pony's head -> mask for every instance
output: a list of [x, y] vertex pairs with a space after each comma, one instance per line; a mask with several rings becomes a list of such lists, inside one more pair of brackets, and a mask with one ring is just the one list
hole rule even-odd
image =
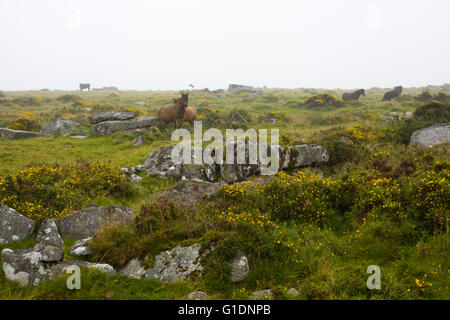
[[186, 108], [188, 105], [188, 93], [183, 93], [182, 91], [181, 95], [182, 94], [181, 98], [179, 99], [181, 104], [183, 108]]

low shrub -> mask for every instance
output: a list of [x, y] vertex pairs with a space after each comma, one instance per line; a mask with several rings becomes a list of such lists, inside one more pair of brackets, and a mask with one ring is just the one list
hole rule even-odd
[[37, 221], [47, 217], [52, 218], [58, 218], [77, 210], [81, 209], [90, 203], [91, 199], [100, 196], [128, 196], [132, 194], [131, 185], [123, 175], [119, 167], [110, 163], [102, 162], [89, 163], [83, 160], [63, 166], [57, 165], [53, 166], [41, 165], [22, 170], [13, 176], [8, 176], [0, 180], [0, 202], [14, 209], [25, 216]]
[[15, 120], [15, 122], [9, 125], [8, 128], [14, 130], [32, 131], [40, 129], [40, 125], [37, 122], [35, 114], [31, 112], [24, 112], [20, 114], [21, 118]]
[[12, 103], [15, 104], [22, 106], [38, 106], [42, 104], [43, 102], [47, 102], [50, 100], [40, 97], [18, 97], [11, 100]]
[[394, 125], [389, 134], [387, 139], [393, 139], [398, 142], [404, 144], [408, 144], [411, 136], [414, 131], [419, 130], [425, 128], [434, 124], [441, 123], [450, 122], [450, 105], [433, 101], [418, 108], [415, 111], [412, 118], [405, 120]]
[[304, 106], [307, 108], [329, 107], [337, 108], [342, 106], [343, 108], [344, 104], [343, 100], [339, 99], [332, 95], [327, 93], [326, 93], [318, 95], [307, 98], [304, 102]]
[[79, 101], [81, 101], [81, 97], [77, 95], [73, 94], [64, 94], [66, 95], [62, 95], [56, 98], [56, 101], [66, 103], [74, 102]]

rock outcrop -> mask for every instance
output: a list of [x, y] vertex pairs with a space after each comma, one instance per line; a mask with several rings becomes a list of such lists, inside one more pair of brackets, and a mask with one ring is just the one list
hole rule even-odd
[[120, 273], [124, 275], [135, 279], [139, 279], [145, 277], [146, 273], [146, 269], [142, 266], [141, 261], [137, 258], [135, 258], [130, 261], [123, 267], [119, 270]]
[[36, 241], [39, 243], [44, 243], [55, 247], [59, 247], [61, 248], [65, 245], [59, 233], [58, 227], [57, 226], [53, 219], [46, 218], [41, 224], [36, 236]]
[[202, 247], [199, 243], [188, 246], [177, 246], [173, 249], [162, 252], [155, 257], [154, 264], [152, 268], [146, 271], [146, 277], [162, 281], [167, 281], [172, 282], [185, 279], [196, 276], [196, 277], [201, 276], [203, 270], [202, 259], [206, 257], [210, 253], [212, 249], [208, 249], [201, 251]]
[[163, 201], [167, 200], [175, 203], [182, 207], [187, 208], [191, 210], [195, 210], [196, 206], [203, 201], [218, 191], [224, 184], [222, 183], [213, 183], [205, 181], [195, 180], [185, 180], [179, 182], [174, 186], [165, 191], [158, 196], [158, 201]]
[[231, 262], [231, 270], [230, 281], [233, 282], [239, 282], [243, 280], [248, 277], [249, 271], [248, 257], [241, 251], [238, 251], [238, 252], [234, 258]]
[[273, 294], [271, 290], [269, 289], [265, 289], [267, 290], [260, 290], [252, 292], [251, 296], [250, 294], [250, 299], [253, 300], [266, 300], [271, 299], [273, 298]]
[[15, 139], [23, 139], [28, 138], [39, 137], [42, 135], [41, 134], [33, 132], [18, 130], [14, 130], [6, 128], [0, 128], [0, 138]]
[[132, 120], [116, 121], [107, 121], [98, 123], [91, 127], [91, 131], [96, 134], [103, 136], [122, 131], [128, 131], [132, 130], [149, 128], [157, 124], [159, 120], [155, 117], [145, 117], [145, 119]]
[[229, 94], [233, 94], [248, 93], [256, 93], [257, 91], [254, 87], [250, 86], [234, 84], [230, 84], [228, 88], [228, 90]]
[[[254, 150], [259, 156], [259, 148], [267, 148], [266, 154], [271, 162], [271, 152], [278, 152], [278, 169], [298, 168], [325, 163], [329, 161], [329, 156], [327, 151], [323, 146], [309, 144], [299, 145], [287, 148], [275, 145], [269, 146], [258, 145], [257, 143], [249, 142], [244, 143], [235, 141], [230, 143], [226, 146], [226, 150], [233, 149], [234, 155], [234, 163], [226, 163], [226, 151], [224, 151], [224, 163], [220, 164], [217, 163], [201, 165], [197, 164], [186, 164], [181, 157], [182, 148], [178, 145], [168, 146], [155, 151], [145, 160], [143, 165], [149, 176], [153, 176], [163, 178], [171, 178], [175, 180], [192, 179], [214, 182], [218, 181], [219, 174], [223, 181], [230, 183], [245, 181], [250, 176], [261, 174], [274, 174], [278, 171], [268, 172], [262, 170], [268, 166], [264, 166], [259, 157], [257, 155], [255, 161], [250, 161], [251, 150]], [[172, 156], [172, 151], [180, 151], [180, 154], [176, 153], [179, 158], [181, 163], [173, 161]], [[196, 153], [194, 148], [191, 148], [190, 162], [194, 163]], [[244, 157], [243, 161], [239, 161], [238, 154], [242, 149]], [[203, 149], [199, 151], [204, 155], [206, 149]], [[275, 163], [273, 169], [277, 168]], [[211, 152], [213, 157], [215, 152]], [[175, 146], [179, 149], [174, 150]]]
[[80, 124], [79, 123], [68, 120], [58, 119], [52, 119], [44, 125], [45, 126], [41, 129], [40, 133], [45, 136], [67, 136], [73, 133], [78, 126], [79, 128]]
[[324, 147], [317, 145], [308, 145], [296, 145], [293, 150], [294, 152], [294, 159], [290, 159], [294, 161], [294, 167], [297, 168], [309, 166], [319, 164], [325, 163], [329, 161], [329, 156], [327, 151]]
[[56, 254], [49, 256], [53, 252], [42, 252], [42, 247], [38, 245], [31, 249], [21, 250], [16, 250], [4, 249], [1, 254], [2, 267], [6, 277], [10, 281], [18, 282], [20, 286], [27, 286], [32, 285], [36, 286], [47, 280], [53, 279], [63, 274], [69, 266], [74, 266], [92, 268], [105, 272], [111, 276], [115, 274], [114, 268], [109, 265], [103, 264], [98, 264], [81, 261], [59, 260], [61, 257]]
[[131, 224], [136, 214], [134, 210], [125, 207], [115, 206], [109, 206], [107, 207], [93, 207], [72, 213], [64, 217], [55, 220], [61, 236], [65, 238], [84, 239], [93, 236], [102, 228], [108, 225], [117, 224]]
[[429, 148], [445, 143], [450, 142], [450, 124], [446, 123], [436, 124], [430, 127], [424, 128], [425, 129], [415, 131], [412, 135], [410, 139], [410, 145], [417, 145], [425, 148]]
[[87, 256], [91, 254], [91, 249], [88, 244], [89, 241], [92, 240], [92, 237], [89, 237], [84, 239], [76, 241], [75, 244], [71, 247], [70, 254], [72, 255], [81, 257], [83, 256]]
[[133, 140], [132, 144], [136, 147], [140, 146], [146, 143], [145, 138], [141, 135], [139, 136]]
[[138, 114], [137, 112], [131, 111], [106, 111], [108, 112], [104, 112], [98, 113], [93, 115], [88, 118], [90, 123], [92, 124], [96, 124], [107, 121], [118, 121], [129, 120], [135, 118]]
[[20, 214], [15, 210], [0, 203], [0, 244], [6, 244], [12, 242], [21, 241], [31, 236], [33, 232], [35, 227], [35, 223], [33, 220], [26, 217]]
[[186, 297], [186, 300], [210, 300], [210, 298], [205, 292], [199, 291], [189, 293]]

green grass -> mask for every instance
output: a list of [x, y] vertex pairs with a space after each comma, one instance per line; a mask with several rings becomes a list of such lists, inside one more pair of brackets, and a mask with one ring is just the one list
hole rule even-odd
[[[449, 299], [448, 280], [449, 229], [431, 232], [414, 217], [400, 223], [387, 218], [373, 219], [361, 227], [357, 211], [349, 204], [359, 195], [351, 193], [349, 197], [333, 204], [329, 212], [330, 218], [325, 226], [312, 225], [301, 220], [273, 218], [280, 226], [279, 230], [259, 230], [245, 225], [232, 226], [219, 222], [217, 210], [207, 206], [193, 212], [178, 210], [173, 213], [163, 212], [155, 222], [154, 211], [141, 210], [143, 203], [152, 205], [158, 193], [173, 185], [174, 181], [151, 178], [142, 173], [143, 180], [133, 184], [136, 191], [133, 197], [99, 197], [92, 200], [95, 205], [124, 205], [144, 214], [154, 225], [152, 234], [142, 233], [134, 226], [106, 230], [97, 236], [93, 245], [94, 253], [90, 260], [94, 262], [110, 263], [117, 268], [135, 256], [150, 256], [145, 263], [149, 264], [156, 253], [179, 244], [215, 242], [217, 250], [205, 261], [204, 277], [170, 284], [149, 280], [133, 280], [118, 275], [111, 278], [92, 270], [82, 270], [82, 291], [69, 291], [65, 283], [67, 276], [47, 282], [37, 287], [21, 288], [7, 281], [0, 269], [0, 299], [183, 299], [190, 291], [203, 290], [215, 299], [248, 299], [252, 290], [273, 289], [275, 299], [293, 299], [285, 291], [295, 286], [299, 292], [297, 299]], [[360, 102], [347, 104], [341, 108], [304, 109], [301, 104], [306, 98], [327, 92], [340, 98], [342, 91], [308, 90], [280, 90], [276, 89], [255, 97], [247, 95], [221, 97], [211, 94], [190, 93], [190, 105], [196, 106], [201, 114], [209, 115], [204, 121], [215, 120], [221, 130], [232, 112], [239, 111], [250, 120], [245, 128], [280, 128], [280, 135], [288, 135], [294, 143], [322, 143], [332, 154], [332, 164], [321, 167], [325, 177], [337, 180], [364, 174], [369, 177], [391, 177], [402, 181], [436, 168], [435, 161], [446, 164], [450, 161], [447, 144], [428, 151], [407, 147], [404, 135], [409, 135], [411, 128], [431, 123], [416, 118], [412, 126], [404, 121], [389, 122], [382, 119], [391, 111], [415, 111], [421, 104], [407, 97], [419, 95], [423, 89], [404, 89], [404, 99], [388, 102], [380, 102], [385, 89], [370, 89]], [[5, 100], [20, 97], [43, 97], [45, 101], [35, 106], [4, 106], [0, 101], [0, 126], [10, 125], [24, 112], [34, 112], [41, 125], [56, 115], [82, 123], [76, 134], [88, 134], [89, 138], [80, 140], [67, 137], [38, 138], [23, 140], [0, 139], [0, 177], [14, 174], [20, 169], [38, 164], [70, 163], [79, 159], [91, 161], [109, 161], [123, 168], [140, 164], [153, 151], [170, 143], [171, 126], [160, 126], [163, 135], [138, 148], [131, 145], [135, 134], [120, 133], [105, 137], [90, 136], [87, 117], [95, 111], [73, 109], [70, 102], [61, 102], [55, 99], [65, 94], [76, 94], [89, 104], [116, 105], [118, 109], [135, 108], [144, 113], [153, 113], [179, 95], [177, 92], [135, 91], [121, 91], [119, 97], [111, 96], [111, 92], [5, 92]], [[238, 248], [250, 257], [250, 277], [238, 284], [229, 283], [229, 262]], [[392, 134], [347, 145], [338, 142], [337, 137], [350, 134], [345, 129], [360, 125], [380, 133], [386, 129], [395, 130]], [[380, 265], [382, 290], [367, 290], [368, 265]], [[288, 118], [276, 125], [260, 124], [258, 119], [272, 112], [284, 113]], [[33, 239], [0, 248], [31, 248], [34, 244]], [[239, 212], [251, 210], [244, 200], [234, 204]], [[69, 251], [74, 239], [65, 239], [65, 257], [70, 259]], [[298, 253], [286, 247], [289, 239], [294, 239]], [[403, 171], [411, 161], [417, 164], [413, 171]], [[374, 161], [374, 154], [388, 154], [383, 160]], [[281, 230], [283, 245], [275, 245]], [[444, 210], [441, 214], [448, 219], [449, 212]], [[143, 101], [145, 105], [135, 105], [136, 101]], [[255, 200], [254, 207], [261, 203]]]

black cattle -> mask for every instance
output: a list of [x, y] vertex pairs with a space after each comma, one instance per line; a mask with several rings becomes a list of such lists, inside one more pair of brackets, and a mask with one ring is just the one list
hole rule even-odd
[[361, 95], [365, 96], [365, 91], [363, 88], [352, 93], [344, 93], [343, 96], [342, 95], [344, 101], [355, 101], [359, 100], [359, 99]]
[[89, 83], [80, 83], [79, 86], [80, 87], [80, 91], [83, 91], [84, 89], [88, 89], [90, 92], [91, 88], [91, 87]]
[[385, 93], [385, 94], [382, 100], [383, 101], [389, 101], [393, 99], [397, 98], [401, 95], [403, 87], [402, 86], [398, 86], [394, 88], [394, 90]]

